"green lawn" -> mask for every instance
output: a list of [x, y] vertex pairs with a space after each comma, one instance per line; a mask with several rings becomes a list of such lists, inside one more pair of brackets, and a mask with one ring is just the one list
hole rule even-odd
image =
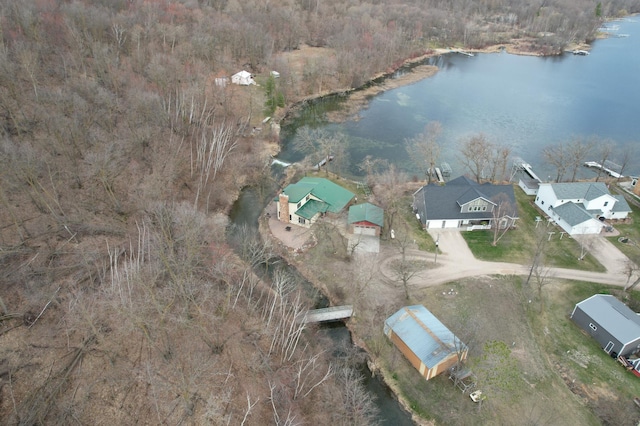
[[[615, 229], [620, 232], [620, 236], [607, 238], [615, 245], [631, 260], [638, 265], [640, 265], [640, 220], [634, 220], [640, 217], [640, 208], [639, 208], [630, 202], [629, 204], [632, 210], [631, 219], [628, 223], [614, 225]], [[627, 237], [627, 243], [623, 243], [618, 240], [622, 237]], [[623, 194], [622, 190], [617, 193]]]
[[[585, 282], [558, 281], [544, 290], [544, 308], [541, 313], [537, 299], [529, 302], [532, 293], [518, 278], [502, 277], [491, 279], [470, 279], [427, 289], [417, 302], [426, 306], [466, 343], [470, 344], [470, 357], [467, 364], [476, 375], [478, 387], [489, 397], [481, 409], [455, 387], [445, 373], [429, 381], [424, 380], [388, 339], [380, 335], [379, 362], [390, 374], [392, 384], [410, 404], [413, 411], [423, 418], [434, 420], [439, 424], [473, 425], [480, 424], [559, 424], [557, 419], [573, 419], [568, 424], [595, 425], [602, 424], [602, 419], [610, 419], [612, 424], [631, 424], [637, 413], [632, 397], [640, 394], [640, 380], [604, 352], [596, 342], [571, 321], [570, 315], [576, 303], [596, 293], [611, 293], [626, 303], [638, 293], [627, 295], [617, 288]], [[506, 352], [505, 359], [487, 360], [487, 343], [499, 343]], [[457, 293], [454, 297], [443, 291], [454, 287]]]
[[582, 260], [578, 260], [582, 251], [579, 242], [565, 234], [561, 239], [560, 236], [561, 229], [556, 226], [547, 227], [546, 221], [540, 222], [537, 229], [535, 220], [536, 216], [544, 217], [533, 203], [534, 198], [525, 194], [519, 187], [515, 186], [514, 190], [519, 210], [519, 219], [517, 223], [517, 228], [509, 231], [502, 237], [496, 246], [492, 246], [493, 236], [493, 231], [481, 231], [463, 232], [462, 234], [476, 258], [489, 261], [503, 261], [522, 264], [530, 264], [533, 260], [536, 233], [555, 232], [547, 243], [545, 252], [550, 253], [546, 260], [546, 265], [550, 266], [603, 272], [607, 271], [590, 253]]

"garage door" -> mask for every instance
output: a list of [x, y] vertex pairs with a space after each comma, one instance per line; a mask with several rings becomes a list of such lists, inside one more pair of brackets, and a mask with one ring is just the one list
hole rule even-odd
[[372, 227], [371, 227], [358, 226], [354, 227], [354, 233], [357, 234], [375, 236], [376, 234], [376, 228]]

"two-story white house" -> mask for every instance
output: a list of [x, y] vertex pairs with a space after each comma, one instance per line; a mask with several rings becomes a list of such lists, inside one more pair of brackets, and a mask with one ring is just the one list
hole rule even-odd
[[540, 183], [536, 197], [535, 204], [564, 230], [571, 235], [590, 234], [599, 234], [605, 225], [604, 220], [627, 218], [631, 210], [624, 197], [610, 194], [605, 184], [601, 182], [572, 182], [568, 183]]

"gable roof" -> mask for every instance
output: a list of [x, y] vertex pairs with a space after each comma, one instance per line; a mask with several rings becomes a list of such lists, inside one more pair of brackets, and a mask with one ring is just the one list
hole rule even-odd
[[446, 185], [432, 184], [425, 185], [414, 193], [414, 207], [417, 211], [423, 224], [428, 220], [485, 219], [492, 219], [492, 211], [461, 212], [460, 206], [476, 199], [481, 198], [491, 203], [495, 204], [492, 200], [500, 194], [505, 194], [508, 200], [515, 208], [515, 213], [517, 217], [517, 205], [512, 185], [495, 185], [488, 183], [481, 185], [465, 176], [461, 176], [450, 181]]
[[580, 204], [574, 203], [570, 201], [552, 209], [560, 216], [560, 217], [572, 227], [580, 224], [592, 219], [595, 220], [592, 214], [591, 214]]
[[580, 309], [603, 328], [622, 343], [625, 344], [637, 339], [640, 337], [640, 316], [612, 295], [600, 294], [596, 294], [577, 304], [576, 307]]
[[366, 221], [379, 226], [382, 227], [384, 223], [384, 213], [383, 209], [379, 207], [369, 203], [364, 203], [362, 204], [354, 205], [349, 208], [348, 217], [348, 224]]
[[550, 185], [556, 196], [559, 200], [579, 199], [592, 200], [604, 195], [610, 195], [606, 185], [602, 182], [566, 182], [564, 183], [552, 183]]
[[616, 200], [616, 201], [611, 210], [613, 212], [630, 212], [632, 211], [624, 196], [622, 195], [613, 195]]
[[460, 350], [466, 349], [466, 345], [457, 339], [455, 335], [430, 312], [422, 305], [405, 306], [388, 318], [385, 322], [385, 326], [390, 328], [407, 346], [428, 368], [432, 368], [452, 354], [456, 354], [456, 344]]
[[336, 213], [342, 210], [351, 200], [356, 195], [351, 192], [327, 179], [312, 177], [305, 177], [296, 183], [288, 185], [283, 191], [285, 195], [289, 196], [289, 202], [293, 203], [297, 203], [310, 194], [327, 204], [326, 211]]
[[477, 199], [481, 198], [490, 203], [495, 205], [495, 203], [491, 201], [488, 197], [476, 188], [475, 187], [471, 187], [459, 197], [456, 201], [460, 207], [461, 206]]
[[313, 199], [311, 199], [303, 205], [302, 205], [300, 209], [296, 210], [296, 215], [304, 218], [310, 220], [318, 213], [323, 213], [327, 211], [329, 207], [327, 203]]

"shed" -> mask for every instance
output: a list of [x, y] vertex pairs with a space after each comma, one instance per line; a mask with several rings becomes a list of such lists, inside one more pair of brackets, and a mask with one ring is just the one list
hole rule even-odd
[[540, 182], [538, 179], [523, 177], [521, 177], [518, 183], [519, 187], [528, 195], [536, 195], [538, 191]]
[[462, 342], [428, 310], [423, 305], [414, 305], [402, 308], [386, 320], [384, 326], [384, 332], [414, 367], [428, 380], [449, 369], [466, 359], [468, 352], [467, 346]]
[[382, 208], [369, 203], [364, 203], [362, 204], [354, 205], [349, 208], [348, 217], [348, 221], [349, 231], [353, 234], [357, 234], [379, 236], [384, 223], [384, 212]]
[[244, 70], [243, 70], [231, 76], [231, 82], [238, 85], [242, 85], [247, 86], [252, 84], [256, 84], [252, 77], [252, 75], [248, 72]]
[[640, 316], [612, 295], [597, 294], [577, 303], [571, 315], [571, 319], [597, 341], [606, 352], [612, 356], [622, 356], [627, 357], [640, 351]]

